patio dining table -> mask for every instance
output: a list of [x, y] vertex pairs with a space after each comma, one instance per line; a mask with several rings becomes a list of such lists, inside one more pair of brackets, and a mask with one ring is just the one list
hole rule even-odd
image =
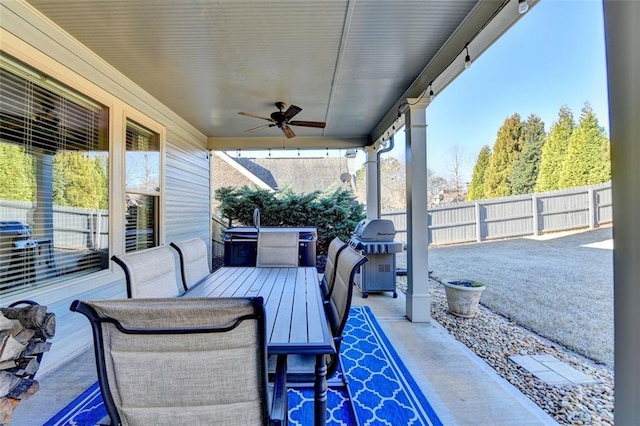
[[314, 393], [314, 417], [316, 425], [326, 425], [327, 397], [327, 388], [325, 355], [336, 353], [332, 334], [327, 322], [323, 306], [323, 301], [318, 283], [318, 275], [315, 267], [293, 267], [289, 268], [271, 267], [223, 267], [217, 270], [202, 282], [190, 289], [183, 297], [263, 297], [265, 306], [267, 330], [267, 345], [269, 355], [292, 354], [316, 355]]

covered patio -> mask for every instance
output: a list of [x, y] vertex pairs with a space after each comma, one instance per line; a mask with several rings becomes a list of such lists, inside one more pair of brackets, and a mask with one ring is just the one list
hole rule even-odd
[[[158, 141], [160, 184], [154, 190], [138, 191], [156, 198], [156, 245], [197, 236], [211, 242], [210, 207], [210, 150], [363, 148], [367, 153], [367, 217], [378, 218], [378, 154], [401, 127], [406, 127], [407, 200], [408, 226], [406, 298], [367, 300], [395, 347], [446, 424], [478, 423], [543, 424], [549, 419], [429, 320], [426, 192], [425, 188], [427, 131], [425, 122], [431, 91], [440, 92], [465, 69], [466, 57], [476, 58], [523, 16], [518, 9], [523, 0], [391, 2], [373, 1], [318, 2], [130, 2], [12, 1], [1, 4], [1, 50], [28, 70], [29, 77], [59, 83], [98, 101], [108, 111], [109, 213], [108, 255], [121, 254], [128, 250], [125, 162], [129, 129], [151, 129]], [[638, 424], [638, 368], [640, 315], [635, 308], [639, 297], [635, 283], [640, 275], [637, 244], [640, 232], [635, 212], [640, 206], [637, 189], [640, 177], [634, 170], [640, 154], [636, 137], [639, 131], [638, 54], [640, 7], [636, 2], [605, 1], [614, 204], [615, 242], [614, 261], [616, 320], [616, 421], [621, 424]], [[94, 272], [2, 294], [2, 305], [28, 298], [50, 306], [58, 315], [59, 329], [42, 369], [45, 378], [91, 346], [89, 327], [67, 310], [73, 298], [120, 297], [124, 294], [124, 276], [111, 263]], [[276, 101], [303, 108], [289, 130], [270, 114], [277, 109]], [[472, 359], [471, 368], [462, 370], [457, 358]], [[461, 402], [482, 395], [474, 406]], [[303, 125], [312, 120], [323, 122], [326, 126]], [[42, 398], [55, 397], [43, 387]], [[526, 0], [527, 7], [534, 7], [538, 0]]]

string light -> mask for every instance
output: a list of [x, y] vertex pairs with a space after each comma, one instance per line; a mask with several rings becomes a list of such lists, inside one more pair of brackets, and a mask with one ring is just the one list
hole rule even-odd
[[466, 46], [465, 44], [466, 54], [465, 58], [464, 67], [465, 69], [469, 69], [471, 66], [471, 58], [469, 54], [468, 47], [468, 42]]
[[519, 0], [518, 8], [518, 12], [519, 14], [523, 14], [527, 12], [529, 8], [528, 1], [526, 0]]

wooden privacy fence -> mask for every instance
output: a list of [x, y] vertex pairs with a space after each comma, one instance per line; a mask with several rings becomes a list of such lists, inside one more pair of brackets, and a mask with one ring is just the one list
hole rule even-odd
[[[438, 245], [480, 241], [537, 234], [582, 228], [593, 228], [612, 222], [612, 205], [611, 182], [601, 184], [556, 191], [521, 195], [428, 207], [428, 240], [430, 245]], [[397, 232], [396, 240], [407, 242], [407, 223], [406, 212], [388, 212], [382, 214], [381, 218], [393, 220]]]

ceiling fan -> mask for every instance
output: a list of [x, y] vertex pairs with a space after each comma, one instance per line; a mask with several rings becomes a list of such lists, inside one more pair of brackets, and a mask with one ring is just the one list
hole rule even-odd
[[282, 102], [276, 102], [275, 105], [278, 109], [278, 111], [271, 113], [270, 117], [266, 117], [251, 113], [245, 112], [240, 112], [238, 114], [270, 121], [272, 123], [245, 130], [245, 133], [251, 133], [269, 127], [277, 127], [281, 129], [284, 135], [288, 138], [292, 138], [296, 136], [294, 132], [289, 126], [295, 126], [319, 128], [325, 128], [326, 122], [310, 121], [290, 120], [302, 110], [302, 108], [291, 104], [285, 112], [286, 103]]

